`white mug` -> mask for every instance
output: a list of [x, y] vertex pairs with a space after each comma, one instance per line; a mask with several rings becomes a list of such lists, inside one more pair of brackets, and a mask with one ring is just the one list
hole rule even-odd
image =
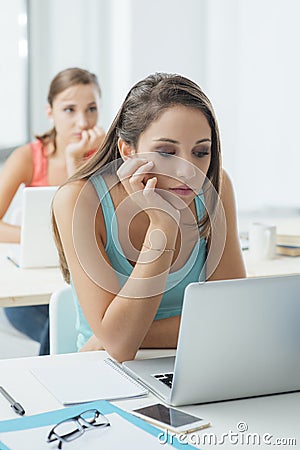
[[261, 223], [255, 222], [250, 225], [249, 234], [249, 249], [250, 255], [253, 259], [258, 260], [262, 260], [271, 259], [275, 258], [276, 254], [276, 226]]

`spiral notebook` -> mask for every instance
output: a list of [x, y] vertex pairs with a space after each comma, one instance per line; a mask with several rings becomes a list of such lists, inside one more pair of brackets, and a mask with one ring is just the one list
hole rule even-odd
[[113, 400], [138, 397], [148, 394], [148, 390], [143, 387], [123, 371], [116, 362], [109, 358], [104, 360], [96, 361], [80, 364], [70, 363], [66, 364], [62, 361], [56, 360], [53, 367], [35, 368], [31, 369], [31, 373], [36, 377], [41, 384], [64, 405], [68, 405], [98, 400]]

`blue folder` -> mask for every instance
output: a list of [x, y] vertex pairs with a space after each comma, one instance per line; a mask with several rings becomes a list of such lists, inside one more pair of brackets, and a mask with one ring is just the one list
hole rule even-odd
[[[80, 404], [78, 404], [70, 407], [26, 417], [27, 416], [0, 422], [0, 433], [3, 432], [15, 431], [52, 425], [75, 415], [79, 414], [84, 410], [94, 408], [98, 409], [103, 414], [117, 413], [125, 419], [154, 436], [158, 437], [162, 430], [131, 414], [121, 409], [109, 402], [104, 400]], [[196, 448], [186, 443], [181, 443], [168, 432], [168, 444], [172, 445], [175, 448], [183, 450], [184, 449], [191, 450]], [[0, 450], [11, 450], [6, 446], [0, 441]]]

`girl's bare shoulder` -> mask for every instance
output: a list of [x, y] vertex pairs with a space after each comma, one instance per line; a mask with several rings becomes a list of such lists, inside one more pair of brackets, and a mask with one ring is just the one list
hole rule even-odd
[[4, 179], [13, 177], [13, 180], [18, 183], [22, 183], [29, 184], [31, 180], [33, 171], [33, 166], [32, 153], [31, 149], [30, 144], [26, 144], [22, 146], [15, 149], [5, 163], [3, 169], [2, 176]]
[[78, 180], [74, 181], [68, 182], [60, 187], [57, 191], [54, 198], [53, 206], [55, 213], [60, 210], [66, 212], [74, 209], [75, 206], [79, 206], [81, 209], [85, 209], [95, 203], [95, 200], [98, 204], [99, 200], [96, 194], [93, 185], [89, 181], [85, 180]]
[[23, 162], [31, 163], [32, 161], [32, 152], [30, 144], [29, 143], [15, 149], [12, 153], [8, 159], [8, 161], [19, 162]]

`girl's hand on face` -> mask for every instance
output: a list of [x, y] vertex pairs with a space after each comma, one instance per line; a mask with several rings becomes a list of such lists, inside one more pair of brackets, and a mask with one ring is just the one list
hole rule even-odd
[[180, 215], [179, 211], [175, 208], [166, 200], [161, 196], [157, 187], [157, 177], [149, 175], [154, 166], [154, 162], [146, 159], [134, 157], [136, 158], [129, 158], [122, 164], [117, 172], [117, 174], [123, 186], [130, 197], [140, 208], [141, 210], [145, 211], [149, 218], [151, 223], [159, 225], [164, 221], [172, 220], [179, 224]]
[[66, 150], [66, 155], [77, 160], [83, 159], [86, 154], [90, 151], [99, 148], [103, 141], [105, 137], [105, 133], [102, 127], [96, 126], [87, 130], [83, 130], [81, 135], [81, 139], [77, 142], [73, 142], [67, 145]]
[[96, 126], [88, 130], [83, 131], [82, 136], [82, 141], [85, 140], [85, 144], [88, 152], [89, 151], [94, 149], [98, 149], [102, 143], [105, 137], [105, 133], [103, 128], [98, 126]]
[[85, 161], [85, 157], [87, 156], [90, 151], [98, 149], [102, 143], [105, 137], [105, 133], [102, 127], [96, 126], [88, 130], [84, 130], [81, 135], [81, 139], [77, 142], [73, 142], [67, 145], [65, 150], [67, 167], [68, 175], [72, 175]]

